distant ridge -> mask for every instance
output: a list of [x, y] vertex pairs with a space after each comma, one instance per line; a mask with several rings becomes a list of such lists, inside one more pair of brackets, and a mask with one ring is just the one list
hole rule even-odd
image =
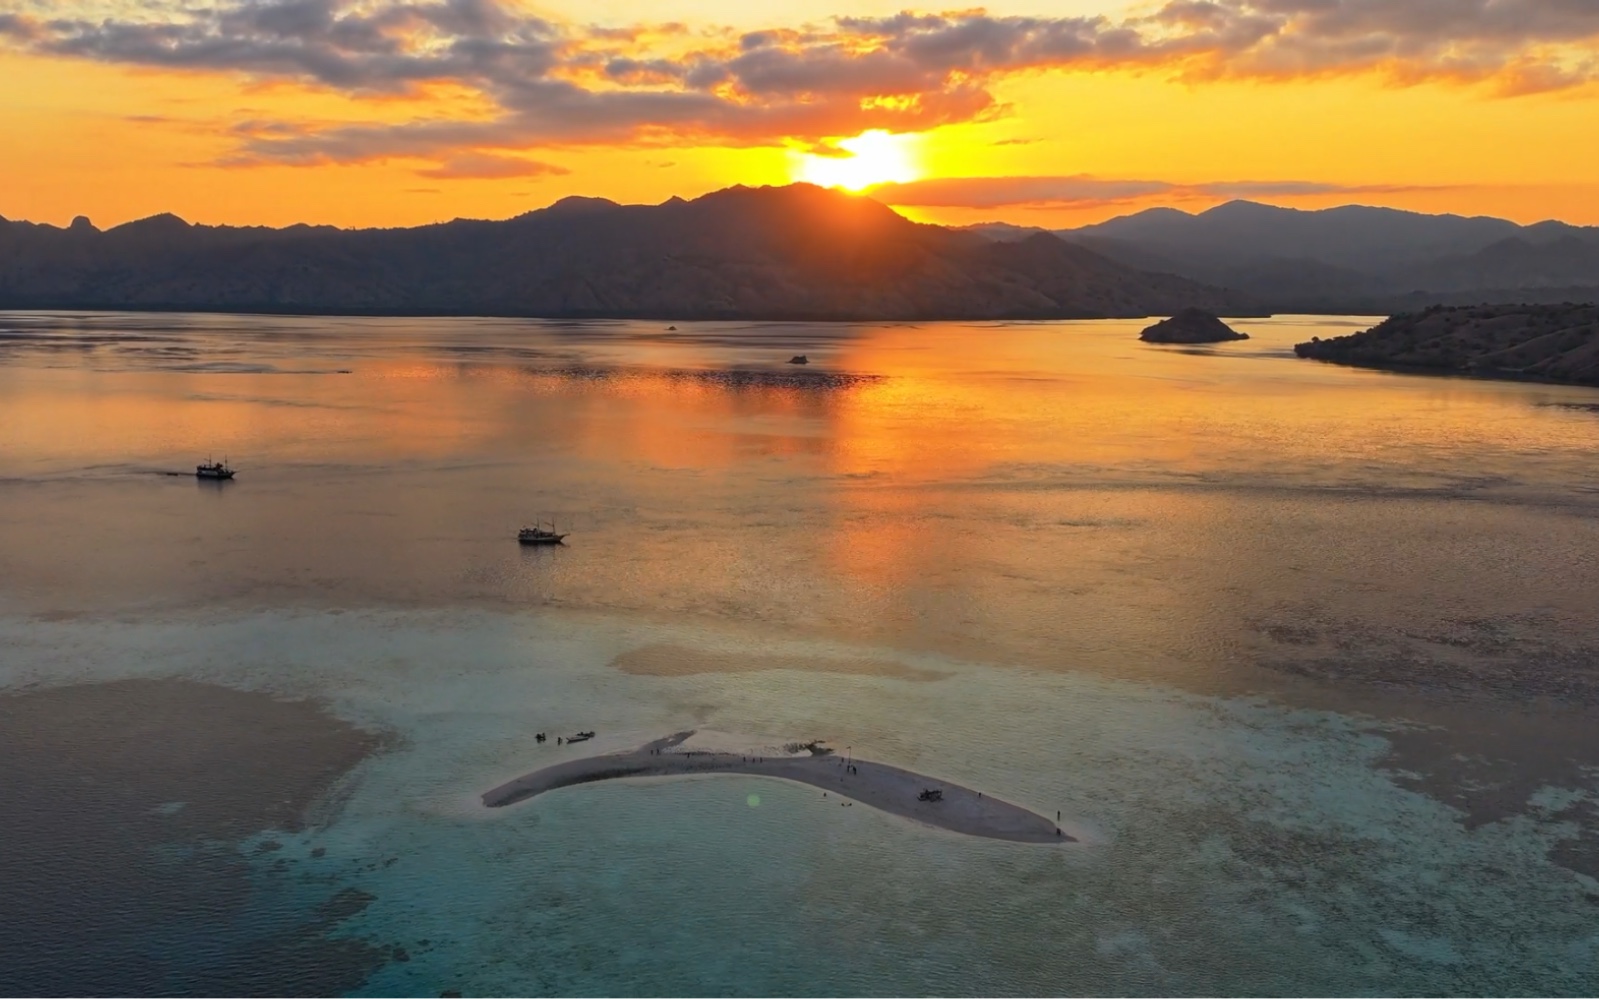
[[[1196, 215], [1173, 208], [1154, 208], [1076, 229], [1055, 230], [1054, 235], [1139, 270], [1166, 273], [1241, 291], [1275, 312], [1387, 313], [1446, 303], [1599, 301], [1599, 228], [1549, 221], [1528, 225], [1485, 216], [1440, 216], [1359, 205], [1305, 211], [1243, 201], [1230, 201]], [[966, 231], [993, 240], [1018, 240], [1037, 231], [1001, 222], [966, 226]]]
[[354, 230], [298, 225], [282, 229], [193, 225], [167, 213], [105, 230], [0, 221], [0, 308], [108, 308], [379, 314], [475, 314], [512, 316], [849, 320], [1144, 317], [1193, 306], [1224, 314], [1260, 314], [1248, 296], [1169, 274], [1150, 274], [1042, 232], [1016, 242], [997, 242], [947, 228], [916, 224], [871, 199], [802, 184], [767, 188], [731, 187], [690, 201], [674, 198], [657, 206], [623, 205], [601, 198], [571, 197], [505, 221], [462, 220], [413, 228]]
[[557, 201], [546, 208], [525, 214], [523, 218], [540, 212], [562, 214], [579, 214], [623, 207], [618, 203], [604, 198], [579, 196], [568, 196]]
[[[1554, 302], [1599, 299], [1599, 227], [1580, 227], [1553, 220], [1525, 226], [1499, 218], [1434, 215], [1357, 205], [1315, 210], [1285, 208], [1236, 200], [1197, 214], [1161, 207], [1074, 229], [1057, 231], [1055, 235], [1135, 268], [1164, 272], [1243, 291], [1274, 311], [1394, 312], [1437, 304], [1473, 304], [1485, 301]], [[988, 227], [982, 232], [992, 238], [1009, 238]]]

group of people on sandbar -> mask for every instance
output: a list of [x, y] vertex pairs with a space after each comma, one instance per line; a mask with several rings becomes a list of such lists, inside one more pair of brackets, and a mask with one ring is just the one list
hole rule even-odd
[[[568, 742], [574, 743], [587, 740], [593, 738], [595, 734], [592, 730], [578, 733], [570, 738], [557, 736], [557, 744], [562, 745]], [[536, 743], [541, 744], [547, 742], [547, 733], [540, 732], [535, 734]]]

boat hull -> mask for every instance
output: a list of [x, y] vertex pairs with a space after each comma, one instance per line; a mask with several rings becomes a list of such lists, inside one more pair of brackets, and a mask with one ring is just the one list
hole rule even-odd
[[560, 545], [564, 544], [564, 537], [567, 535], [560, 535], [556, 536], [532, 538], [518, 538], [519, 544], [526, 546], [537, 546]]

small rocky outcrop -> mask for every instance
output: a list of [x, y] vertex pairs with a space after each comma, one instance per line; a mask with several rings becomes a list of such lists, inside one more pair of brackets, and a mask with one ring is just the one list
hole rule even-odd
[[1197, 344], [1214, 343], [1248, 339], [1248, 335], [1234, 330], [1213, 314], [1201, 309], [1190, 307], [1143, 330], [1139, 338], [1144, 342], [1171, 344]]

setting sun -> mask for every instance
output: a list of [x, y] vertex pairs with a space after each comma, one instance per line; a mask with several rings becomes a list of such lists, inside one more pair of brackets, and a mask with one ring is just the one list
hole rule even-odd
[[836, 187], [857, 192], [881, 183], [903, 183], [918, 179], [921, 174], [915, 153], [918, 136], [906, 134], [894, 134], [881, 130], [869, 130], [853, 138], [841, 140], [838, 144], [848, 155], [832, 156], [805, 153], [797, 154], [792, 179], [825, 187]]

